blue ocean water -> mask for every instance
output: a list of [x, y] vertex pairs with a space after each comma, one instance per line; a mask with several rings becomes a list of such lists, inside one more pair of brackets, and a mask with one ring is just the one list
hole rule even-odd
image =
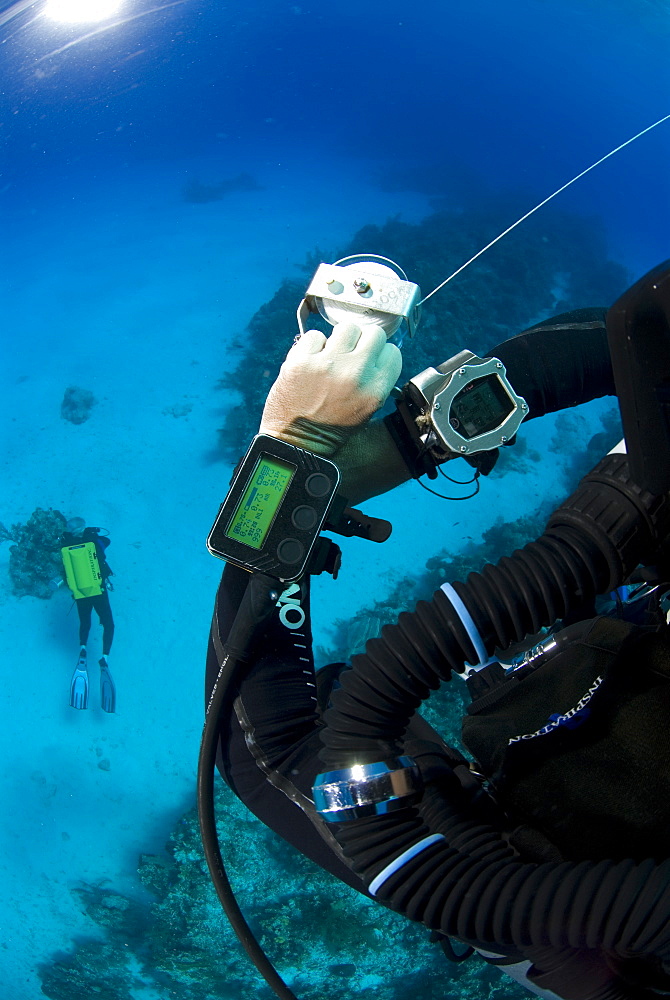
[[[55, 0], [0, 2], [0, 326], [3, 336], [3, 480], [0, 484], [0, 581], [3, 780], [0, 979], [10, 1000], [99, 996], [111, 1000], [265, 997], [211, 898], [193, 842], [193, 784], [202, 714], [202, 662], [218, 569], [203, 543], [248, 426], [230, 413], [271, 383], [274, 370], [254, 319], [287, 279], [304, 288], [308, 261], [331, 260], [366, 226], [360, 251], [386, 253], [386, 245], [426, 294], [439, 279], [434, 260], [455, 269], [525, 212], [598, 159], [670, 112], [670, 4], [665, 0], [440, 0], [318, 3], [126, 0], [100, 21], [91, 0], [69, 21]], [[634, 280], [668, 256], [670, 120], [633, 142], [556, 198], [426, 304], [424, 350], [436, 364], [462, 347], [480, 349], [562, 309], [608, 304]], [[522, 990], [488, 969], [449, 967], [420, 933], [329, 882], [312, 890], [314, 874], [226, 799], [227, 819], [234, 878], [268, 950], [300, 997], [365, 995], [377, 1000], [446, 996], [521, 998]], [[608, 405], [599, 402], [568, 418], [530, 423], [517, 459], [470, 503], [445, 505], [410, 485], [368, 508], [394, 521], [394, 545], [370, 553], [348, 544], [342, 580], [324, 582], [315, 596], [315, 635], [322, 663], [355, 642], [346, 624], [365, 619], [372, 606], [394, 610], [434, 558], [473, 557], [494, 525], [535, 517], [544, 503], [564, 497], [572, 468], [608, 420]], [[18, 588], [10, 572], [10, 549], [36, 509], [81, 517], [110, 531], [117, 633], [112, 658], [120, 698], [117, 716], [69, 709], [66, 692], [79, 645], [68, 595]], [[296, 333], [287, 310], [266, 335], [281, 355]], [[83, 390], [81, 423], [62, 413], [64, 392]], [[551, 249], [541, 288], [533, 268], [542, 242]]]

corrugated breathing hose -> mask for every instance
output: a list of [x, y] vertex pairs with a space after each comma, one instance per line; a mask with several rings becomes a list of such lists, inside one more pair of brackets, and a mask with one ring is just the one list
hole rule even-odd
[[[457, 803], [452, 812], [441, 808], [439, 828], [429, 827], [413, 804], [394, 812], [331, 826], [341, 846], [377, 899], [435, 930], [492, 949], [600, 949], [618, 957], [651, 956], [670, 962], [670, 861], [624, 861], [527, 863], [516, 858], [498, 830], [487, 826]], [[575, 493], [552, 515], [542, 537], [453, 587], [489, 655], [588, 605], [594, 595], [619, 587], [638, 563], [652, 559], [659, 542], [670, 534], [670, 512], [667, 498], [644, 493], [630, 479], [625, 455], [610, 455], [583, 479]], [[329, 772], [400, 756], [402, 734], [417, 708], [440, 683], [479, 659], [467, 628], [447, 594], [439, 590], [430, 602], [422, 602], [368, 643], [365, 653], [353, 658], [352, 670], [344, 672], [327, 714], [321, 756]], [[604, 986], [587, 995], [593, 998], [633, 997], [636, 993], [620, 992]]]

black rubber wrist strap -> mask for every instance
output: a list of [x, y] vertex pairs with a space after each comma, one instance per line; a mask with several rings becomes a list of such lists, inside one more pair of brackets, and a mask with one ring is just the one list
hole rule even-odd
[[437, 462], [426, 447], [420, 436], [413, 417], [404, 400], [397, 400], [395, 411], [383, 418], [385, 424], [394, 443], [413, 478], [417, 479], [424, 475], [431, 479], [437, 478]]

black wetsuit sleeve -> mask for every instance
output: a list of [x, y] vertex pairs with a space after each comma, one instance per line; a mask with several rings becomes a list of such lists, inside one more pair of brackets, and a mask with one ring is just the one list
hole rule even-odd
[[616, 395], [607, 338], [605, 308], [589, 308], [566, 313], [541, 323], [488, 350], [486, 356], [499, 358], [505, 366], [509, 380], [519, 394], [525, 398], [529, 406], [529, 418], [537, 417], [608, 395]]
[[[339, 847], [314, 809], [310, 792], [316, 776], [322, 769], [318, 758], [320, 718], [313, 658], [309, 605], [309, 577], [286, 588], [270, 619], [258, 631], [248, 651], [247, 663], [239, 669], [221, 723], [217, 768], [234, 792], [260, 820], [323, 868], [363, 893], [363, 884], [342, 857]], [[219, 670], [216, 646], [224, 644], [249, 578], [247, 573], [229, 565], [225, 568], [217, 595], [207, 655], [206, 690], [207, 700]]]
[[[509, 380], [516, 392], [526, 400], [529, 408], [528, 419], [575, 406], [606, 395], [616, 395], [606, 331], [606, 309], [600, 307], [572, 311], [544, 321], [489, 349], [484, 356], [497, 358], [503, 362]], [[408, 417], [403, 406], [383, 418], [387, 428], [411, 475], [416, 479], [425, 474], [432, 478], [437, 476], [437, 467], [443, 459], [436, 458], [431, 451], [427, 451], [412, 419]]]

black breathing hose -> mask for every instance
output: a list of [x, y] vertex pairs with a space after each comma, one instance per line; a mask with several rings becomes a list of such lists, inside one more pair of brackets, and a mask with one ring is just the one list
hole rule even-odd
[[[297, 1000], [265, 954], [247, 923], [234, 896], [224, 865], [217, 834], [214, 807], [214, 780], [216, 756], [219, 739], [219, 726], [225, 710], [230, 708], [234, 680], [238, 670], [245, 661], [252, 638], [258, 627], [271, 613], [279, 596], [276, 580], [258, 573], [251, 575], [241, 603], [225, 644], [217, 646], [219, 673], [210, 696], [201, 741], [197, 778], [197, 805], [204, 853], [215, 890], [233, 929], [252, 962], [280, 1000]], [[218, 629], [214, 629], [213, 636], [218, 641]]]
[[[377, 899], [428, 927], [495, 951], [504, 948], [600, 949], [620, 957], [651, 956], [670, 961], [670, 863], [649, 861], [524, 863], [515, 856], [499, 832], [457, 807], [439, 809], [439, 825], [411, 805], [395, 813], [331, 827], [345, 853], [368, 886], [395, 858], [433, 833], [442, 836], [385, 878], [375, 892]], [[640, 561], [651, 560], [656, 546], [670, 534], [670, 507], [667, 497], [656, 497], [639, 489], [629, 478], [626, 455], [609, 455], [582, 481], [574, 494], [551, 516], [542, 537], [453, 587], [477, 627], [488, 654], [588, 606], [594, 595], [618, 587]], [[369, 641], [365, 653], [352, 658], [352, 670], [344, 672], [326, 717], [321, 758], [329, 771], [387, 759], [401, 754], [401, 737], [410, 719], [430, 691], [477, 659], [471, 640], [447, 596], [440, 589], [429, 602], [419, 602], [414, 612], [401, 613], [397, 625], [385, 625], [380, 638]]]

